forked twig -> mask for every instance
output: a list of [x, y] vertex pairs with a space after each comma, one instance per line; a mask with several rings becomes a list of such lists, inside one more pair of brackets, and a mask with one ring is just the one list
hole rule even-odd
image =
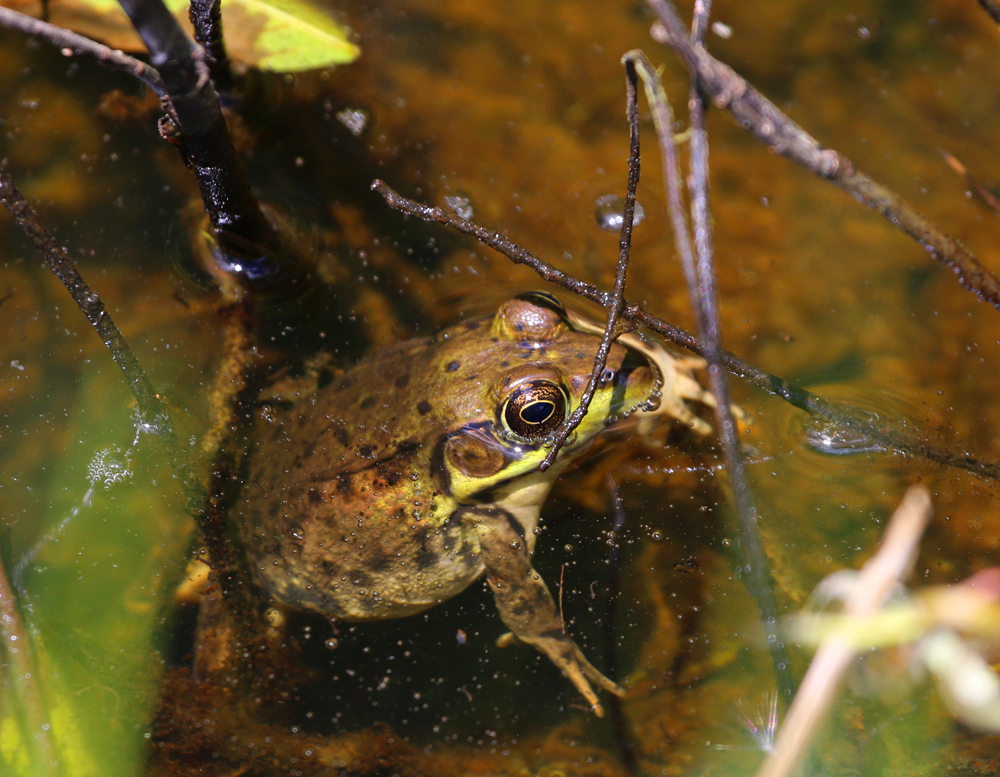
[[553, 437], [551, 447], [538, 469], [542, 473], [551, 466], [563, 445], [585, 416], [604, 372], [611, 346], [617, 337], [622, 334], [621, 319], [624, 306], [625, 285], [631, 246], [636, 194], [640, 173], [639, 123], [638, 115], [635, 68], [633, 62], [623, 61], [626, 67], [627, 105], [627, 115], [630, 132], [630, 152], [629, 156], [627, 186], [620, 237], [620, 251], [613, 291], [607, 309], [606, 325], [595, 357], [592, 371], [577, 407], [570, 416], [560, 426]]
[[716, 106], [728, 109], [739, 122], [773, 150], [804, 166], [834, 183], [883, 216], [895, 226], [918, 241], [934, 258], [953, 270], [962, 286], [996, 307], [1000, 309], [1000, 279], [982, 264], [964, 247], [891, 191], [856, 169], [848, 158], [831, 149], [825, 149], [731, 68], [713, 57], [700, 45], [692, 42], [676, 9], [670, 0], [646, 0], [660, 20], [652, 29], [654, 39], [671, 46], [681, 55], [700, 87], [711, 96]]
[[[724, 350], [719, 354], [726, 369], [768, 393], [781, 398], [793, 406], [822, 419], [842, 431], [849, 431], [878, 443], [883, 449], [904, 455], [922, 457], [946, 466], [964, 470], [981, 479], [1000, 483], [1000, 463], [949, 450], [926, 442], [926, 436], [916, 436], [897, 421], [867, 410], [840, 403], [833, 403], [785, 379], [767, 372], [730, 352]], [[389, 207], [429, 222], [435, 222], [476, 238], [485, 245], [503, 254], [514, 263], [530, 267], [541, 278], [602, 306], [608, 306], [611, 295], [545, 262], [500, 233], [462, 219], [443, 209], [429, 206], [401, 196], [383, 181], [376, 179], [370, 187], [382, 196]], [[704, 357], [705, 351], [694, 335], [626, 300], [621, 317], [634, 324], [656, 332], [675, 344]]]
[[[758, 771], [756, 777], [787, 777], [799, 763], [817, 728], [832, 701], [841, 679], [857, 652], [857, 648], [845, 636], [833, 636], [824, 641], [818, 649], [778, 732], [773, 749]], [[931, 515], [930, 495], [923, 486], [912, 486], [890, 520], [877, 553], [863, 567], [844, 607], [845, 616], [862, 619], [881, 609], [895, 586], [908, 575], [916, 558], [919, 542]]]

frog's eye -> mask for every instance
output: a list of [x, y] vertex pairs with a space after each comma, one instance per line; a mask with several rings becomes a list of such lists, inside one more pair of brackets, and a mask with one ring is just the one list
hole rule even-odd
[[501, 419], [506, 430], [526, 439], [537, 439], [554, 431], [565, 418], [568, 401], [564, 390], [556, 383], [546, 380], [535, 380], [520, 384], [508, 397], [503, 404], [501, 411]]

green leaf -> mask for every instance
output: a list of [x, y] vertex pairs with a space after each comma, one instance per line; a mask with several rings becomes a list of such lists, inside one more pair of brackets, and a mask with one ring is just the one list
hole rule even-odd
[[[359, 56], [361, 50], [348, 39], [348, 31], [315, 6], [305, 0], [222, 0], [223, 33], [230, 56], [265, 70], [283, 72], [294, 72], [352, 62]], [[176, 14], [187, 12], [188, 0], [167, 0], [168, 7]]]
[[[361, 50], [349, 40], [350, 32], [309, 0], [222, 0], [223, 33], [229, 57], [268, 71], [295, 72], [353, 62], [359, 55]], [[132, 29], [117, 0], [59, 0], [49, 6], [51, 22], [104, 42], [110, 46], [128, 51], [142, 51], [144, 47]], [[0, 0], [0, 5], [37, 17], [41, 15], [40, 0]], [[190, 32], [187, 0], [165, 0], [167, 6]]]

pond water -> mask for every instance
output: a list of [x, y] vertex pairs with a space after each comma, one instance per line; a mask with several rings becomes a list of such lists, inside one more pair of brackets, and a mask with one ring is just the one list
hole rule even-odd
[[[639, 774], [751, 774], [762, 759], [775, 684], [754, 604], [737, 571], [737, 531], [715, 445], [677, 428], [659, 436], [667, 445], [620, 439], [562, 478], [545, 506], [535, 566], [558, 594], [567, 626], [599, 668], [614, 664], [627, 691], [617, 721], [591, 716], [558, 671], [528, 647], [495, 647], [503, 628], [486, 587], [479, 584], [423, 616], [354, 626], [295, 616], [288, 627], [308, 672], [290, 680], [281, 704], [256, 706], [248, 694], [188, 684], [182, 669], [189, 661], [193, 614], [170, 604], [196, 538], [180, 489], [155, 438], [136, 433], [128, 388], [82, 316], [5, 213], [0, 219], [0, 496], [5, 531], [0, 549], [36, 654], [36, 676], [26, 679], [7, 658], [0, 693], [0, 765], [4, 774], [383, 774], [612, 775]], [[673, 54], [649, 39], [650, 18], [642, 2], [399, 0], [335, 5], [361, 41], [362, 57], [351, 66], [295, 76], [249, 75], [238, 135], [254, 186], [295, 218], [315, 245], [319, 279], [307, 295], [263, 308], [258, 355], [275, 370], [325, 350], [341, 368], [376, 349], [491, 310], [511, 293], [544, 286], [531, 272], [445, 229], [404, 220], [368, 190], [376, 176], [408, 195], [465, 211], [579, 278], [610, 289], [619, 245], [607, 205], [624, 194], [627, 151], [622, 53], [643, 47], [682, 117], [688, 78]], [[709, 111], [712, 199], [722, 324], [727, 349], [832, 399], [895, 415], [933, 443], [989, 460], [1000, 459], [1000, 407], [993, 404], [1000, 361], [1000, 312], [976, 299], [910, 239], [847, 195], [762, 147], [722, 110]], [[215, 295], [195, 282], [186, 245], [195, 186], [176, 153], [156, 132], [157, 107], [127, 78], [6, 31], [0, 35], [0, 158], [99, 294], [177, 416], [182, 440], [194, 442], [210, 422], [207, 395], [222, 347]], [[945, 148], [984, 180], [1000, 180], [1000, 31], [972, 1], [808, 3], [718, 3], [712, 17], [732, 30], [728, 38], [710, 32], [708, 45], [825, 145], [837, 149], [961, 240], [988, 267], [1000, 268], [997, 218], [941, 159]], [[789, 405], [733, 380], [735, 398], [753, 417], [749, 471], [782, 614], [795, 612], [822, 577], [865, 562], [909, 483], [929, 487], [936, 512], [921, 547], [912, 586], [952, 583], [998, 562], [997, 485], [921, 460], [829, 438]], [[850, 677], [807, 766], [815, 774], [996, 774], [1000, 741], [957, 724], [932, 686], [891, 655], [867, 662]], [[694, 325], [667, 220], [652, 122], [642, 106], [643, 169], [628, 296], [688, 330]], [[608, 475], [624, 497], [625, 526], [615, 538]], [[609, 621], [609, 587], [615, 573], [624, 581]], [[805, 671], [809, 653], [791, 646], [796, 672]], [[23, 740], [37, 713], [49, 732]]]

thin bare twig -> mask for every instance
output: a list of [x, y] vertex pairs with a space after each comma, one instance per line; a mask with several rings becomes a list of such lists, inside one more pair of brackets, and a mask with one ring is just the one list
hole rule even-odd
[[695, 0], [692, 14], [691, 39], [693, 43], [702, 43], [708, 30], [708, 23], [711, 11], [712, 0]]
[[[797, 766], [834, 697], [843, 675], [856, 654], [856, 647], [845, 637], [833, 636], [823, 642], [818, 649], [778, 732], [773, 750], [757, 772], [757, 777], [787, 777]], [[862, 569], [844, 608], [845, 615], [858, 620], [867, 617], [882, 608], [895, 586], [909, 574], [917, 554], [919, 541], [931, 515], [930, 495], [923, 486], [913, 486], [908, 490], [887, 526], [879, 551]]]
[[977, 0], [982, 7], [999, 26], [1000, 24], [1000, 2], [997, 0]]
[[1000, 199], [977, 177], [968, 170], [965, 165], [947, 150], [941, 149], [941, 153], [945, 161], [953, 170], [964, 178], [966, 182], [987, 205], [998, 215], [1000, 215]]
[[[720, 355], [727, 370], [771, 394], [843, 431], [848, 431], [872, 441], [885, 450], [925, 458], [943, 465], [964, 470], [981, 479], [1000, 483], [1000, 463], [940, 448], [915, 435], [896, 421], [869, 410], [831, 402], [778, 376], [769, 373], [724, 349]], [[381, 180], [375, 180], [370, 187], [382, 196], [391, 208], [426, 221], [439, 223], [471, 236], [504, 255], [514, 263], [530, 267], [541, 278], [605, 307], [610, 304], [610, 294], [555, 268], [501, 234], [460, 218], [446, 210], [429, 206], [401, 196]], [[621, 317], [634, 324], [656, 332], [677, 345], [704, 357], [704, 349], [694, 335], [650, 313], [638, 305], [626, 301]]]
[[731, 68], [712, 57], [702, 46], [693, 44], [676, 9], [669, 0], [646, 0], [660, 19], [652, 28], [653, 39], [671, 46], [682, 56], [700, 87], [711, 96], [715, 105], [729, 110], [739, 122], [773, 150], [806, 167], [837, 185], [919, 242], [935, 259], [947, 266], [956, 274], [961, 285], [995, 307], [1000, 308], [1000, 278], [985, 267], [964, 247], [891, 191], [856, 169], [848, 158], [831, 149], [825, 149]]
[[627, 187], [620, 238], [620, 253], [617, 265], [613, 292], [607, 310], [606, 325], [594, 361], [592, 372], [576, 409], [560, 426], [553, 438], [551, 447], [538, 469], [543, 472], [551, 466], [565, 442], [581, 422], [588, 410], [604, 372], [612, 343], [623, 331], [620, 320], [624, 306], [625, 285], [631, 246], [636, 194], [640, 173], [639, 127], [635, 71], [633, 63], [625, 61], [627, 92], [627, 115], [630, 131], [630, 153], [628, 163]]
[[169, 101], [166, 87], [157, 71], [142, 61], [81, 35], [7, 8], [0, 7], [0, 26], [19, 30], [61, 48], [66, 55], [84, 54], [94, 58], [106, 66], [126, 73], [142, 81], [164, 101]]

